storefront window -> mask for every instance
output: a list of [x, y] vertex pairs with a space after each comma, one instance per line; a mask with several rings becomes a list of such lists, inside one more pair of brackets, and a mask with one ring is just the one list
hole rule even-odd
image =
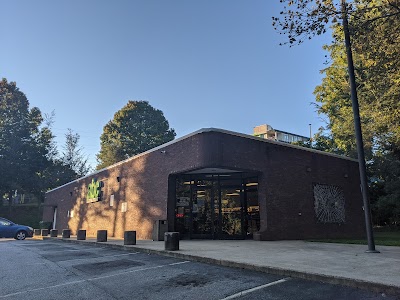
[[177, 178], [176, 186], [175, 230], [179, 231], [183, 237], [194, 238], [224, 239], [251, 238], [252, 234], [259, 230], [259, 206], [258, 204], [257, 177], [247, 177], [243, 178], [243, 174], [239, 173], [232, 174], [206, 174], [184, 175]]
[[246, 225], [245, 223], [246, 228], [246, 232], [249, 237], [256, 232], [260, 230], [260, 215], [259, 211], [258, 192], [258, 185], [257, 178], [252, 178], [245, 181], [245, 190], [246, 208], [247, 212]]
[[176, 230], [182, 234], [188, 233], [190, 230], [190, 215], [191, 185], [191, 181], [186, 181], [182, 179], [178, 179], [176, 183], [176, 205], [175, 214], [176, 226]]

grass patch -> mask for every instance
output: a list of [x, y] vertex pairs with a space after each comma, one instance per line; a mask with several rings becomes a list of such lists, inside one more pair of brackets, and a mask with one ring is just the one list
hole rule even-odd
[[[374, 237], [375, 243], [376, 245], [389, 246], [400, 246], [400, 231], [379, 231], [381, 230], [374, 232]], [[307, 241], [314, 242], [336, 243], [349, 244], [360, 244], [367, 245], [367, 240], [365, 239], [312, 239], [314, 240], [309, 240]]]

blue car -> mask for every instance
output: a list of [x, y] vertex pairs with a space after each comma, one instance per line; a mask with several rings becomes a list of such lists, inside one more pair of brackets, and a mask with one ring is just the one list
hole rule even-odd
[[16, 224], [4, 218], [0, 218], [0, 238], [14, 238], [18, 240], [23, 240], [27, 237], [32, 237], [33, 235], [33, 228], [32, 228], [28, 226]]

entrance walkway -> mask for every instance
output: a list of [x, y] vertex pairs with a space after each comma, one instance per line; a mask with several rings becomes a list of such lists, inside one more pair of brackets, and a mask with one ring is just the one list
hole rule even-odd
[[[122, 239], [109, 238], [108, 242], [102, 243], [97, 243], [95, 238], [89, 238], [84, 241], [77, 241], [75, 236], [62, 241], [85, 243], [90, 243], [97, 246], [105, 246], [121, 248], [125, 250], [153, 253], [226, 266], [242, 268], [271, 273], [320, 281], [372, 290], [378, 292], [400, 295], [400, 247], [378, 246], [377, 248], [381, 253], [365, 253], [367, 245], [354, 245], [327, 243], [319, 243], [300, 241], [264, 241], [242, 240], [180, 240], [180, 251], [164, 251], [164, 242], [144, 240], [138, 240], [135, 246], [124, 246]], [[62, 239], [60, 238], [44, 238], [48, 239]]]

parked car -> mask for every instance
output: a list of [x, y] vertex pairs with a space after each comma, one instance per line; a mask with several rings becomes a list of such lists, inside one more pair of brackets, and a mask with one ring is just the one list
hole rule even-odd
[[32, 237], [33, 235], [33, 228], [32, 228], [28, 226], [16, 224], [11, 221], [4, 218], [0, 218], [0, 238], [14, 238], [18, 240], [23, 240], [27, 237]]

